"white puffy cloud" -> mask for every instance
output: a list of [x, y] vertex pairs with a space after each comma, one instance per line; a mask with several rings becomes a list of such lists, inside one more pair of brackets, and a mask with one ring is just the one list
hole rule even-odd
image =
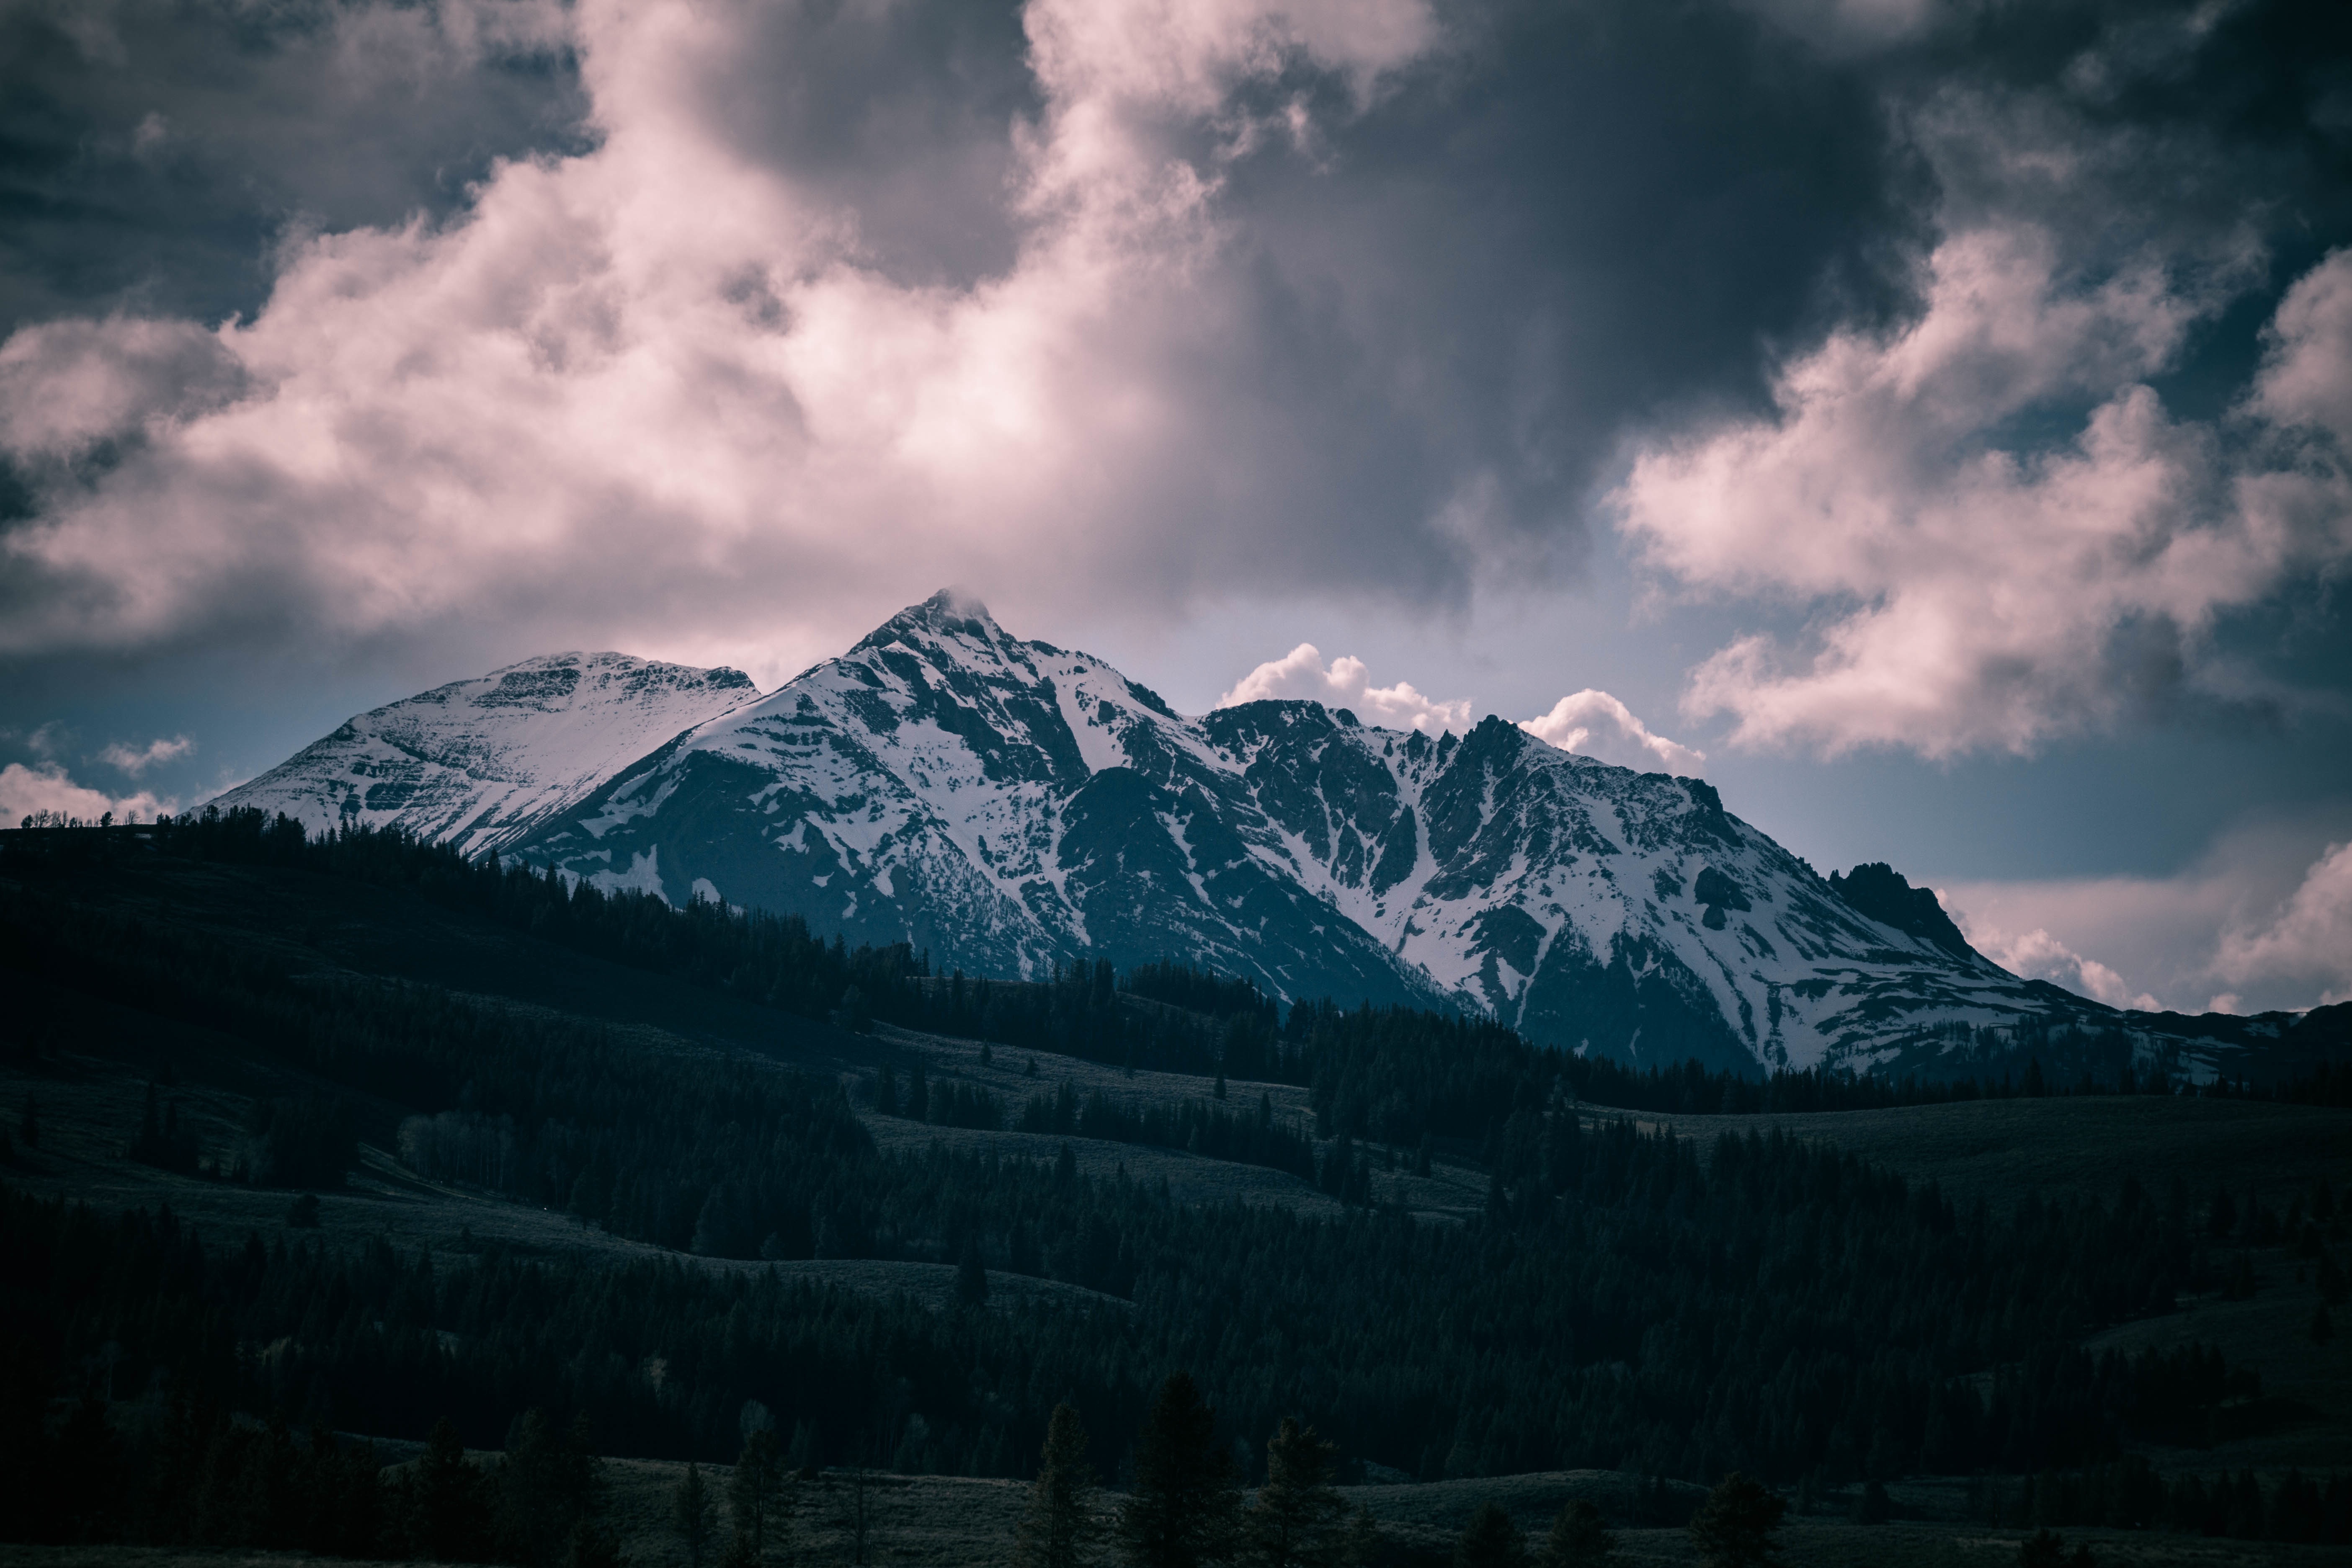
[[[1979, 950], [2019, 974], [2047, 979], [2112, 1005], [2237, 1012], [2302, 1008], [2352, 996], [2352, 846], [2334, 839], [2342, 830], [2340, 812], [2310, 821], [2245, 825], [2221, 837], [2193, 862], [2172, 875], [1963, 883], [1937, 889], [1938, 897]], [[2326, 828], [2331, 841], [2315, 845], [2317, 827]]]
[[1008, 262], [964, 285], [907, 278], [881, 265], [856, 206], [740, 139], [742, 40], [774, 19], [751, 5], [586, 2], [569, 19], [600, 141], [585, 152], [502, 163], [453, 219], [291, 238], [263, 310], [215, 330], [121, 316], [25, 328], [0, 349], [0, 452], [44, 484], [39, 516], [0, 535], [0, 654], [164, 645], [240, 631], [353, 642], [531, 621], [781, 674], [872, 619], [872, 583], [1020, 582], [1034, 600], [1123, 580], [1271, 569], [1265, 537], [1240, 522], [1218, 536], [1235, 482], [1288, 483], [1280, 466], [1237, 456], [1282, 440], [1243, 398], [1202, 395], [1255, 351], [1226, 262], [1217, 153], [1186, 135], [1219, 125], [1235, 90], [1307, 64], [1339, 78], [1360, 103], [1434, 37], [1425, 5], [1036, 0], [1024, 12], [1038, 113], [1015, 120], [1003, 204], [1015, 227]]
[[[1327, 662], [1316, 645], [1302, 642], [1282, 658], [1259, 664], [1217, 700], [1216, 707], [1267, 699], [1304, 699], [1350, 710], [1371, 723], [1435, 734], [1470, 730], [1476, 710], [1472, 699], [1440, 700], [1426, 696], [1407, 681], [1382, 688], [1370, 685], [1369, 668], [1361, 659], [1345, 655]], [[1604, 691], [1588, 689], [1560, 699], [1546, 715], [1520, 722], [1519, 728], [1558, 748], [1636, 770], [1695, 773], [1705, 761], [1704, 753], [1654, 732], [1622, 700]]]
[[2281, 426], [2316, 428], [2352, 448], [2352, 252], [2336, 251], [2296, 282], [2281, 301], [2268, 334], [2268, 353], [2250, 399], [2252, 408]]
[[236, 363], [215, 337], [192, 322], [118, 317], [108, 321], [63, 320], [22, 329], [0, 345], [0, 445], [23, 462], [74, 458], [99, 440], [137, 436], [152, 427], [168, 431], [173, 419], [218, 404], [235, 389]]
[[1446, 701], [1429, 699], [1405, 681], [1383, 688], [1372, 687], [1363, 660], [1344, 655], [1326, 665], [1317, 647], [1302, 642], [1283, 658], [1261, 663], [1219, 700], [1216, 707], [1271, 699], [1305, 699], [1351, 710], [1365, 721], [1384, 727], [1416, 730], [1433, 736], [1450, 731], [1466, 731], [1473, 724], [1473, 706], [1468, 699]]
[[1771, 379], [1771, 412], [1652, 435], [1637, 445], [1612, 501], [1624, 539], [1649, 570], [1696, 596], [1748, 603], [1783, 625], [1736, 637], [1691, 671], [1685, 711], [1730, 717], [1732, 743], [1755, 748], [1904, 748], [1935, 759], [1979, 750], [2027, 754], [2057, 737], [2109, 725], [2137, 705], [2180, 689], [2231, 695], [2212, 639], [2222, 619], [2352, 557], [2352, 489], [2343, 442], [2352, 425], [2352, 252], [2331, 253], [2294, 283], [2276, 310], [2262, 369], [2237, 409], [2220, 421], [2179, 420], [2149, 384], [2179, 363], [2194, 331], [2265, 278], [2264, 258], [2243, 211], [2201, 210], [2151, 172], [2169, 168], [2180, 182], [2221, 176], [2210, 143], [2120, 125], [2080, 107], [2138, 73], [2170, 71], [2206, 32], [2168, 21], [2160, 40], [2119, 25], [2083, 55], [2064, 87], [1995, 96], [1948, 89], [1915, 110], [1917, 144], [1939, 183], [1936, 231], [1916, 262], [1916, 307], [1887, 328], [1852, 321], [1785, 355]]
[[1604, 691], [1587, 689], [1560, 699], [1545, 716], [1520, 722], [1521, 729], [1557, 747], [1619, 765], [1647, 771], [1696, 773], [1706, 760], [1705, 753], [1654, 733], [1620, 700]]
[[63, 767], [53, 763], [33, 765], [13, 763], [0, 768], [0, 824], [14, 825], [36, 812], [52, 812], [86, 822], [94, 822], [110, 811], [119, 821], [135, 816], [151, 819], [161, 812], [177, 811], [177, 799], [159, 797], [149, 790], [121, 797], [77, 784]]
[[[2212, 429], [2171, 419], [2141, 378], [2165, 365], [2210, 298], [2182, 292], [2152, 268], [2122, 272], [2088, 289], [2068, 285], [2052, 237], [2017, 225], [1954, 235], [1934, 251], [1921, 317], [1888, 339], [1846, 330], [1785, 366], [1776, 388], [1779, 415], [1643, 451], [1617, 497], [1625, 530], [1648, 564], [1698, 590], [1819, 606], [1810, 643], [1794, 648], [1762, 634], [1739, 637], [1696, 668], [1685, 705], [1693, 715], [1730, 714], [1735, 744], [1906, 747], [1935, 758], [1981, 748], [2025, 753], [2052, 737], [2113, 720], [2142, 680], [2160, 680], [2195, 655], [2220, 616], [2273, 593], [2291, 572], [2352, 554], [2340, 469], [2231, 468]], [[2352, 290], [2352, 256], [2336, 254], [2289, 294], [2255, 407], [2315, 422], [2341, 416], [2342, 294]], [[2055, 449], [2020, 455], [1996, 441], [1998, 427], [2073, 395], [2097, 399], [2074, 440]]]
[[2330, 845], [2290, 897], [2266, 918], [2234, 925], [2223, 932], [2212, 966], [2214, 975], [2234, 986], [2280, 980], [2315, 982], [2323, 987], [2321, 1001], [2330, 1003], [2352, 999], [2352, 843]]
[[2133, 988], [2114, 968], [2077, 953], [2045, 930], [2038, 928], [2017, 934], [1971, 923], [1963, 930], [1971, 945], [2002, 967], [2023, 978], [2042, 979], [2117, 1008], [2158, 1011], [2161, 1005], [2152, 994]]
[[133, 778], [141, 776], [150, 767], [177, 760], [194, 750], [194, 742], [184, 735], [165, 738], [156, 738], [142, 748], [118, 742], [110, 743], [98, 754], [98, 760]]

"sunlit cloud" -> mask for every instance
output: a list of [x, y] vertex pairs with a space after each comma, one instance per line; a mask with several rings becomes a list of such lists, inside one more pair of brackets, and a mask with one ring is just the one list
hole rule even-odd
[[1520, 728], [1555, 746], [1619, 765], [1648, 771], [1696, 773], [1706, 761], [1705, 753], [1654, 732], [1620, 700], [1604, 691], [1587, 689], [1560, 699], [1545, 716], [1520, 723]]
[[178, 810], [177, 797], [160, 796], [145, 789], [128, 795], [116, 795], [76, 783], [63, 767], [54, 763], [26, 764], [13, 763], [0, 768], [0, 824], [14, 826], [38, 813], [52, 813], [58, 816], [93, 824], [110, 813], [116, 820], [152, 819], [159, 814]]
[[1304, 699], [1355, 712], [1361, 720], [1383, 727], [1415, 730], [1433, 736], [1449, 731], [1466, 731], [1474, 722], [1472, 703], [1468, 700], [1437, 700], [1425, 696], [1407, 681], [1382, 688], [1371, 686], [1367, 664], [1353, 656], [1342, 656], [1326, 664], [1316, 645], [1303, 642], [1282, 658], [1259, 664], [1217, 700], [1217, 708], [1267, 699]]
[[195, 744], [187, 736], [153, 739], [143, 747], [136, 747], [118, 742], [110, 744], [98, 754], [98, 760], [132, 778], [140, 777], [151, 767], [178, 760], [193, 752]]

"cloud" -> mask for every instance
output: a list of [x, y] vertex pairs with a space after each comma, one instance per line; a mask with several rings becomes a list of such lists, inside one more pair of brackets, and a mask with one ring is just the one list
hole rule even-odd
[[[1328, 69], [1361, 94], [1429, 38], [1418, 0], [1337, 13], [1312, 6], [1041, 4], [1025, 13], [1041, 113], [1013, 125], [1002, 196], [1019, 233], [1008, 270], [957, 288], [893, 277], [860, 219], [782, 159], [757, 157], [705, 89], [734, 83], [759, 7], [583, 5], [576, 37], [602, 142], [580, 155], [503, 163], [455, 218], [324, 234], [289, 247], [265, 308], [215, 330], [123, 317], [27, 327], [0, 356], [0, 438], [15, 460], [106, 449], [100, 470], [49, 473], [38, 517], [7, 533], [0, 651], [17, 653], [250, 635], [350, 639], [520, 616], [599, 626], [608, 639], [704, 616], [773, 621], [776, 599], [835, 608], [842, 585], [887, 580], [920, 558], [926, 579], [1028, 577], [1041, 560], [1098, 581], [1122, 558], [1168, 550], [1166, 524], [1214, 512], [1205, 486], [1283, 479], [1265, 461], [1210, 474], [1194, 454], [1266, 442], [1265, 412], [1185, 388], [1188, 356], [1248, 349], [1247, 301], [1215, 285], [1223, 243], [1213, 165], [1171, 148], [1165, 125], [1211, 115], [1240, 84], [1301, 65]], [[1123, 534], [1091, 525], [1164, 492], [1156, 525]]]
[[1622, 701], [1606, 692], [1587, 689], [1560, 699], [1546, 716], [1521, 722], [1519, 727], [1552, 745], [1615, 764], [1646, 770], [1696, 774], [1706, 761], [1705, 753], [1654, 733]]
[[[2115, 720], [2140, 683], [2193, 677], [2200, 651], [2223, 613], [2263, 600], [2298, 569], [2333, 566], [2352, 553], [2342, 470], [2233, 469], [2212, 427], [2171, 419], [2142, 377], [2163, 366], [2207, 305], [2144, 269], [2080, 292], [2063, 283], [2050, 237], [2014, 226], [1953, 237], [1934, 252], [1922, 318], [1888, 341], [1844, 331], [1786, 368], [1778, 391], [1780, 416], [1642, 453], [1618, 499], [1626, 529], [1649, 565], [1704, 591], [1787, 598], [1822, 606], [1806, 648], [1760, 635], [1741, 637], [1696, 667], [1685, 705], [1693, 715], [1733, 715], [1732, 742], [1748, 746], [1906, 747], [1934, 758], [1978, 749], [2028, 752], [2052, 738]], [[2279, 357], [2265, 374], [2257, 405], [2301, 408], [2323, 398], [2310, 345], [2332, 321], [2281, 311]], [[1990, 437], [1997, 426], [2069, 392], [2100, 399], [2071, 443], [2039, 454], [2007, 451]], [[2343, 288], [2352, 258], [2338, 252], [2304, 279], [2287, 303]]]
[[2080, 955], [2042, 928], [2013, 934], [1980, 925], [1969, 925], [1963, 931], [1971, 945], [2000, 966], [2023, 978], [2042, 979], [2116, 1008], [2158, 1011], [2161, 1005], [2153, 994], [2134, 989], [2117, 972], [2104, 963]]
[[[1864, 83], [1801, 58], [1759, 71], [1754, 26], [1714, 8], [1667, 20], [1624, 0], [1588, 8], [1210, 0], [817, 7], [587, 0], [489, 39], [498, 6], [343, 7], [253, 45], [251, 123], [229, 130], [174, 72], [182, 13], [145, 4], [111, 13], [128, 75], [159, 89], [135, 107], [52, 38], [53, 67], [112, 116], [68, 140], [120, 149], [122, 211], [142, 210], [137, 127], [160, 113], [150, 162], [214, 146], [257, 163], [257, 187], [289, 192], [249, 296], [222, 280], [185, 298], [109, 284], [100, 309], [22, 328], [0, 404], [0, 515], [21, 483], [31, 516], [0, 521], [0, 657], [65, 659], [91, 649], [451, 647], [457, 639], [623, 642], [779, 674], [945, 577], [971, 582], [1013, 613], [1040, 616], [1114, 602], [1157, 617], [1236, 593], [1320, 592], [1421, 606], [1463, 604], [1478, 583], [1535, 583], [1578, 570], [1587, 529], [1580, 500], [1628, 408], [1754, 377], [1753, 342], [1811, 311], [1824, 266], [1856, 279], [1902, 204], [1885, 189], [1885, 127]], [[473, 128], [466, 156], [380, 112], [410, 76], [419, 118]], [[339, 190], [300, 148], [390, 147]], [[1623, 136], [1655, 161], [1560, 160], [1549, 150]], [[507, 79], [537, 81], [542, 134], [522, 146]], [[1659, 190], [1710, 193], [1674, 224], [1659, 222]], [[416, 186], [415, 169], [447, 165], [463, 195]]]
[[1354, 711], [1359, 717], [1381, 727], [1416, 730], [1433, 736], [1449, 731], [1467, 731], [1473, 724], [1473, 706], [1467, 699], [1444, 702], [1425, 697], [1408, 682], [1379, 689], [1370, 685], [1367, 665], [1352, 656], [1341, 656], [1326, 666], [1317, 647], [1303, 642], [1281, 659], [1261, 663], [1217, 701], [1216, 708], [1270, 699], [1304, 699]]
[[2197, 129], [2140, 126], [2090, 109], [2142, 74], [2167, 79], [2190, 68], [2210, 26], [2103, 37], [2064, 83], [1995, 95], [1948, 83], [1916, 112], [1918, 144], [1939, 181], [1936, 237], [1916, 263], [1916, 307], [1886, 326], [1855, 317], [1781, 358], [1766, 412], [1665, 428], [1639, 441], [1611, 502], [1628, 544], [1662, 582], [1696, 597], [1745, 604], [1782, 625], [1738, 636], [1691, 671], [1684, 710], [1693, 717], [1729, 715], [1734, 745], [1838, 753], [1882, 746], [1938, 758], [1983, 750], [2021, 754], [2191, 694], [2226, 701], [2235, 681], [2213, 652], [2224, 620], [2352, 561], [2352, 253], [2330, 252], [2293, 284], [2273, 314], [2264, 361], [2236, 407], [2220, 417], [2180, 418], [2152, 384], [2181, 369], [2221, 312], [2264, 280], [2267, 261], [2244, 205], [2212, 211], [2155, 184], [2160, 170], [2226, 189], [2236, 155]]
[[2305, 104], [2225, 16], [2155, 49], [2099, 28], [2064, 83], [2038, 24], [1899, 0], [1756, 0], [1755, 5], [1196, 0], [780, 6], [726, 0], [209, 9], [148, 0], [65, 9], [0, 3], [0, 100], [45, 211], [89, 213], [1, 256], [0, 522], [0, 658], [63, 666], [100, 650], [151, 668], [185, 650], [467, 662], [592, 640], [782, 677], [948, 578], [1031, 620], [1176, 618], [1215, 601], [1304, 594], [1424, 613], [1551, 585], [1582, 570], [1593, 497], [1641, 432], [1616, 514], [1664, 581], [1787, 616], [1701, 666], [1690, 712], [1730, 714], [1738, 743], [2026, 749], [2215, 673], [2203, 650], [2218, 618], [2332, 561], [2342, 483], [2324, 404], [2334, 296], [2315, 284], [2277, 314], [2265, 392], [2244, 416], [2277, 438], [2250, 468], [2222, 422], [2173, 416], [2147, 391], [2259, 277], [2263, 224], [2340, 239], [2325, 180], [2221, 112], [2158, 111], [2121, 89], [2153, 72], [2193, 102]]
[[0, 0], [0, 117], [11, 152], [12, 188], [44, 216], [12, 224], [0, 256], [0, 337], [21, 323], [67, 313], [185, 316], [207, 325], [257, 308], [268, 291], [271, 250], [290, 231], [346, 228], [454, 212], [497, 157], [578, 141], [584, 103], [565, 55], [569, 26], [562, 0], [439, 0], [427, 6], [382, 0], [186, 5], [168, 0]]
[[[1326, 661], [1317, 646], [1303, 642], [1282, 658], [1259, 664], [1215, 702], [1218, 708], [1266, 699], [1303, 699], [1349, 710], [1374, 724], [1435, 734], [1470, 730], [1476, 710], [1472, 699], [1440, 700], [1425, 696], [1409, 682], [1373, 688], [1365, 662], [1349, 655]], [[1521, 729], [1559, 749], [1638, 770], [1696, 773], [1705, 761], [1704, 753], [1654, 733], [1621, 700], [1606, 692], [1588, 689], [1563, 698], [1546, 715], [1519, 723]]]
[[2254, 1011], [2305, 1008], [2352, 994], [2352, 846], [2342, 843], [2343, 814], [2339, 808], [2307, 819], [2244, 825], [2221, 836], [2196, 861], [2170, 875], [1961, 883], [1937, 891], [1974, 946], [2015, 973], [2053, 981], [2115, 1005], [2142, 1005], [2144, 997], [2173, 1010]]
[[2236, 987], [2262, 981], [2312, 981], [2323, 985], [2322, 1003], [2352, 1000], [2352, 844], [2331, 844], [2286, 901], [2263, 919], [2224, 931], [2211, 968], [2216, 977]]
[[117, 796], [75, 783], [64, 768], [52, 763], [32, 766], [13, 763], [0, 768], [0, 823], [14, 825], [36, 812], [51, 812], [89, 823], [111, 811], [118, 820], [154, 817], [158, 813], [177, 811], [177, 801], [143, 790], [127, 796]]
[[100, 752], [97, 759], [132, 778], [140, 777], [149, 767], [177, 760], [192, 752], [195, 745], [187, 736], [152, 739], [144, 748], [136, 748], [119, 742], [111, 743]]
[[2249, 399], [2253, 410], [2283, 428], [2323, 431], [2347, 449], [2352, 449], [2352, 253], [2338, 249], [2298, 280], [2283, 298], [2266, 336], [2267, 353]]
[[0, 445], [18, 461], [44, 467], [81, 458], [100, 442], [134, 440], [154, 426], [168, 437], [173, 426], [230, 400], [240, 376], [236, 363], [214, 335], [187, 321], [117, 317], [102, 321], [68, 320], [26, 328], [0, 343]]

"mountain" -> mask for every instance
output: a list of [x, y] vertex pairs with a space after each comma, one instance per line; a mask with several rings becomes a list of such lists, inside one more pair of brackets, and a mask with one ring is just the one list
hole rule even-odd
[[2011, 1026], [2048, 1012], [2042, 990], [2000, 970], [1871, 877], [1842, 892], [1725, 807], [1705, 782], [1618, 768], [1558, 750], [1494, 717], [1462, 737], [1385, 731], [1312, 702], [1255, 701], [1191, 720], [1098, 658], [1008, 635], [978, 603], [943, 593], [897, 616], [845, 654], [677, 736], [514, 841], [517, 853], [598, 884], [791, 912], [859, 942], [911, 942], [942, 969], [1034, 976], [1062, 959], [1106, 958], [1122, 968], [1170, 954], [1252, 977], [1278, 995], [1464, 1006], [1491, 1014], [1537, 1040], [1646, 1062], [1698, 1059], [1738, 1068], [1869, 1062], [1958, 1025]]
[[817, 932], [928, 950], [937, 969], [1017, 978], [1077, 959], [1132, 966], [1169, 956], [1252, 978], [1275, 995], [1463, 1008], [1495, 1016], [1537, 1041], [1647, 1065], [1696, 1059], [1740, 1071], [1822, 1065], [1934, 1074], [2007, 1071], [2030, 1053], [2070, 1075], [2137, 1059], [2177, 1074], [2287, 1070], [2352, 1043], [2352, 1008], [2248, 1018], [2123, 1013], [2002, 970], [1973, 951], [1933, 897], [1881, 863], [1824, 879], [1724, 806], [1705, 781], [1628, 771], [1558, 750], [1492, 716], [1464, 736], [1381, 731], [1311, 701], [1255, 701], [1189, 719], [1099, 658], [1011, 636], [978, 603], [942, 592], [764, 698], [746, 677], [598, 652], [535, 658], [367, 712], [215, 804], [287, 813], [315, 829], [347, 822], [398, 825], [475, 854], [508, 852], [597, 884], [802, 915]]
[[669, 738], [713, 719], [758, 695], [749, 677], [730, 668], [700, 669], [605, 652], [560, 654], [530, 659], [360, 714], [278, 766], [216, 798], [222, 810], [246, 805], [292, 816], [314, 830], [348, 823], [404, 826], [429, 838], [448, 838], [470, 856], [505, 848]]

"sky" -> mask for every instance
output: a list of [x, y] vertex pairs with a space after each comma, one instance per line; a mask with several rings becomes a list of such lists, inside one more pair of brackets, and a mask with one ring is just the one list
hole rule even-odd
[[1825, 870], [1881, 859], [1937, 889], [1988, 955], [2116, 1005], [2254, 1011], [2352, 996], [2352, 16], [2342, 5], [1789, 0], [1295, 0], [770, 1], [0, 0], [0, 812], [182, 809], [273, 763], [358, 710], [539, 653], [606, 647], [782, 681], [943, 584], [980, 595], [1011, 630], [1102, 655], [1189, 712], [1254, 696], [1321, 697], [1388, 724], [1460, 728], [1496, 712], [1558, 746], [1716, 781], [1728, 806]]

